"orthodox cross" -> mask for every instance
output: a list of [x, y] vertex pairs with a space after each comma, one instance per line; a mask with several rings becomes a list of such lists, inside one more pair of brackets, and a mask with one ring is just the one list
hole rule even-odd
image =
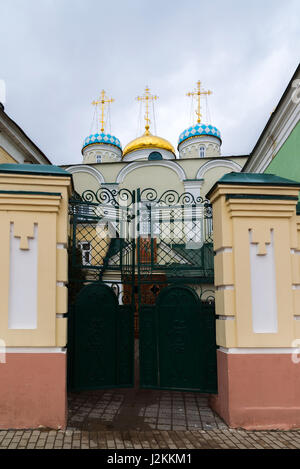
[[100, 114], [101, 132], [104, 132], [105, 121], [104, 120], [104, 113], [106, 104], [110, 104], [110, 103], [114, 102], [114, 99], [110, 98], [107, 97], [104, 90], [102, 90], [101, 94], [98, 100], [92, 102], [92, 104], [96, 106], [101, 105]]
[[198, 117], [197, 119], [197, 123], [200, 124], [202, 115], [201, 114], [201, 108], [200, 103], [201, 95], [208, 95], [212, 94], [212, 91], [208, 90], [209, 91], [202, 91], [201, 88], [201, 83], [199, 80], [197, 83], [197, 89], [192, 92], [188, 92], [187, 95], [187, 96], [191, 97], [190, 96], [194, 97], [195, 95], [197, 98], [197, 108], [196, 113]]
[[149, 109], [149, 104], [151, 101], [153, 102], [158, 99], [158, 96], [154, 95], [151, 94], [150, 91], [149, 87], [146, 87], [145, 90], [144, 94], [135, 98], [139, 101], [145, 102], [145, 116], [144, 116], [146, 124], [145, 127], [146, 132], [145, 133], [147, 136], [150, 132], [149, 131], [150, 126]]

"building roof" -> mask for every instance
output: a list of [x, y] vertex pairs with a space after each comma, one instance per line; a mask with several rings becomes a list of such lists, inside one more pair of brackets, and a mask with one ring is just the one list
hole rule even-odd
[[300, 187], [300, 183], [295, 181], [278, 176], [273, 174], [265, 173], [245, 173], [241, 172], [239, 173], [235, 172], [231, 172], [222, 176], [213, 186], [206, 195], [208, 199], [218, 184], [229, 185], [252, 185], [275, 186]]
[[253, 156], [269, 129], [272, 123], [280, 109], [281, 105], [282, 105], [290, 89], [293, 82], [300, 73], [300, 62], [294, 73], [285, 90], [278, 103], [276, 107], [270, 116], [256, 143], [250, 154], [250, 155], [245, 165], [242, 170], [242, 171], [246, 171], [249, 164], [252, 160]]
[[97, 133], [89, 135], [89, 136], [84, 140], [82, 150], [86, 147], [93, 144], [108, 144], [113, 145], [117, 147], [121, 150], [122, 150], [122, 148], [120, 140], [116, 137], [110, 134], [108, 134], [103, 132], [101, 133]]
[[209, 124], [209, 125], [202, 123], [197, 124], [192, 126], [191, 126], [183, 131], [180, 135], [179, 137], [178, 146], [184, 141], [191, 138], [199, 136], [210, 136], [217, 137], [221, 142], [221, 134], [219, 130], [215, 127]]
[[156, 148], [163, 149], [169, 151], [175, 155], [175, 150], [171, 143], [165, 139], [161, 137], [153, 135], [147, 130], [143, 135], [133, 140], [126, 145], [123, 152], [123, 158], [127, 154], [137, 150], [143, 149]]
[[56, 176], [69, 177], [73, 176], [69, 172], [57, 166], [53, 165], [31, 164], [30, 165], [26, 164], [10, 164], [4, 163], [6, 164], [0, 164], [0, 173], [22, 173], [38, 175], [45, 175], [50, 176], [48, 175]]
[[35, 153], [43, 159], [45, 164], [52, 164], [50, 160], [47, 157], [40, 149], [28, 136], [18, 124], [5, 112], [3, 104], [0, 101], [0, 128], [4, 129], [9, 136], [20, 146], [24, 146], [24, 151], [29, 154], [32, 158], [37, 159], [34, 154]]

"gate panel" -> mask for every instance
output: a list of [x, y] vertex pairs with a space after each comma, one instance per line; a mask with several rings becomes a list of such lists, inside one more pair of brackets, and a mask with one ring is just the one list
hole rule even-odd
[[157, 337], [156, 310], [155, 306], [142, 306], [139, 311], [140, 318], [139, 325], [139, 348], [140, 370], [140, 386], [144, 388], [155, 388], [159, 387], [159, 375], [158, 360]]
[[140, 347], [141, 387], [156, 387], [162, 389], [193, 390], [208, 393], [215, 393], [217, 389], [215, 325], [214, 310], [210, 307], [202, 307], [202, 303], [191, 288], [183, 286], [172, 286], [164, 289], [158, 297], [155, 308], [143, 307], [141, 311], [140, 336], [141, 343]]
[[118, 378], [117, 385], [122, 387], [131, 387], [134, 383], [134, 312], [130, 305], [119, 305], [117, 312], [117, 328], [118, 332], [117, 351]]
[[70, 202], [69, 209], [72, 236], [69, 243], [69, 300], [68, 335], [68, 383], [71, 390], [79, 390], [134, 386], [134, 338], [133, 334], [134, 304], [134, 294], [132, 286], [134, 282], [135, 250], [135, 226], [133, 221], [135, 217], [135, 192], [124, 189], [117, 191], [100, 187], [96, 192], [87, 189], [81, 196], [75, 193]]
[[73, 343], [71, 348], [73, 353], [70, 382], [72, 390], [86, 390], [120, 386], [133, 386], [133, 346], [132, 342], [133, 326], [133, 315], [130, 307], [120, 307], [115, 293], [106, 284], [94, 283], [83, 288], [76, 299], [73, 310]]

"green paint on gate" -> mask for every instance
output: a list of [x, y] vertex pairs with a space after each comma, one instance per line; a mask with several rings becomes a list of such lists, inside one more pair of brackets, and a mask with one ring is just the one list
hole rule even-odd
[[[69, 389], [74, 391], [122, 387], [132, 387], [134, 382], [134, 329], [139, 340], [140, 360], [140, 386], [144, 388], [186, 390], [213, 393], [217, 391], [215, 321], [213, 291], [204, 290], [213, 280], [212, 212], [209, 201], [188, 193], [179, 194], [173, 190], [168, 190], [159, 196], [154, 188], [131, 190], [124, 188], [119, 191], [101, 188], [95, 193], [89, 189], [80, 196], [75, 194], [70, 203], [69, 210], [72, 229], [69, 252], [68, 374]], [[107, 231], [113, 235], [100, 239], [96, 227], [103, 222], [115, 230]], [[195, 289], [185, 285], [193, 285]]]
[[215, 326], [214, 307], [207, 303], [200, 301], [194, 290], [185, 286], [173, 286], [164, 288], [157, 299], [155, 306], [145, 306], [141, 308], [140, 321], [140, 382], [142, 388], [152, 388], [186, 390], [192, 390], [207, 393], [217, 393], [217, 385]]
[[69, 329], [71, 333], [68, 346], [71, 353], [72, 360], [69, 364], [70, 377], [69, 382], [70, 389], [75, 391], [117, 387], [128, 387], [133, 386], [133, 366], [134, 362], [133, 331], [133, 313], [131, 307], [125, 305], [119, 306], [117, 297], [110, 287], [101, 282], [88, 285], [81, 290], [77, 297], [69, 319], [71, 325]]

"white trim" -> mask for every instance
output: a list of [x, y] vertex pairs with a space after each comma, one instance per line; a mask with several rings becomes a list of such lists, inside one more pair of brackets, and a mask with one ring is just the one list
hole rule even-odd
[[218, 350], [224, 353], [229, 354], [292, 354], [298, 351], [299, 351], [299, 347], [289, 348], [231, 348], [219, 347], [219, 349]]
[[184, 140], [178, 144], [178, 151], [180, 152], [184, 149], [191, 145], [198, 144], [206, 146], [205, 144], [213, 144], [218, 146], [220, 151], [221, 142], [219, 137], [211, 135], [207, 135], [203, 134], [204, 135], [192, 136], [191, 136]]
[[[103, 156], [101, 152], [108, 152], [113, 153], [117, 158], [116, 162], [117, 161], [121, 161], [122, 155], [122, 149], [115, 145], [110, 143], [96, 142], [89, 144], [82, 149], [82, 153], [84, 158], [87, 157], [88, 159], [90, 151], [91, 152], [95, 152], [97, 154], [94, 156]], [[87, 161], [86, 164], [88, 164]]]
[[218, 158], [215, 159], [207, 162], [199, 168], [199, 169], [196, 175], [196, 179], [199, 179], [204, 178], [204, 174], [209, 170], [218, 167], [225, 167], [231, 169], [232, 169], [232, 171], [240, 172], [242, 168], [239, 164], [230, 160], [229, 160]]
[[59, 353], [66, 354], [66, 348], [58, 347], [6, 347], [5, 350], [6, 354], [9, 353], [38, 353], [43, 353], [47, 354], [52, 353]]
[[229, 315], [227, 316], [223, 315], [219, 315], [218, 318], [218, 320], [235, 320], [235, 316], [231, 316]]
[[10, 222], [10, 244], [9, 292], [8, 315], [8, 328], [11, 330], [36, 330], [38, 322], [38, 303], [37, 299], [38, 295], [38, 246], [39, 232], [37, 223], [33, 223], [33, 233], [27, 232], [27, 247], [21, 248], [20, 234], [16, 232], [14, 222]]
[[102, 183], [102, 188], [107, 189], [111, 191], [113, 190], [117, 190], [119, 189], [119, 185], [117, 183], [111, 182], [110, 183], [106, 182], [107, 183]]
[[220, 286], [216, 286], [216, 291], [227, 290], [234, 290], [234, 285], [224, 285]]
[[65, 170], [72, 174], [79, 173], [86, 173], [91, 175], [95, 177], [100, 184], [105, 183], [105, 181], [104, 177], [100, 171], [94, 168], [87, 165], [81, 165], [77, 166], [69, 166], [68, 168], [64, 168], [67, 169]]
[[[293, 102], [292, 97], [295, 90], [291, 83], [287, 94], [285, 98], [270, 124], [266, 132], [255, 151], [246, 164], [244, 171], [255, 173], [260, 173], [264, 172], [271, 162], [274, 154], [276, 156], [298, 123], [300, 118], [300, 104]], [[299, 78], [299, 74], [295, 79]]]
[[199, 179], [201, 180], [196, 179], [198, 180], [184, 180], [183, 182], [185, 190], [185, 191], [190, 192], [196, 189], [197, 191], [198, 189], [200, 190], [204, 183], [204, 179]]
[[178, 178], [182, 181], [187, 178], [185, 172], [182, 167], [172, 161], [167, 161], [161, 160], [155, 161], [151, 161], [139, 161], [130, 163], [121, 169], [116, 179], [116, 183], [120, 184], [124, 181], [125, 177], [131, 172], [137, 169], [141, 168], [145, 168], [151, 166], [161, 166], [166, 167], [172, 170], [177, 174]]
[[265, 242], [265, 247], [266, 251], [263, 255], [258, 252], [258, 246], [256, 241], [253, 241], [253, 230], [249, 229], [250, 261], [251, 302], [252, 306], [252, 326], [253, 332], [259, 334], [263, 333], [274, 334], [278, 332], [277, 304], [276, 300], [277, 296], [276, 289], [275, 264], [274, 241], [274, 232], [272, 228], [269, 232], [270, 234], [270, 242]]
[[[39, 149], [29, 138], [22, 129], [17, 128], [17, 124], [4, 112], [0, 112], [0, 133], [4, 136], [6, 141], [12, 140], [13, 144], [14, 154], [12, 155], [9, 150], [8, 152], [14, 159], [18, 160], [18, 162], [23, 164], [27, 157], [34, 160], [32, 163], [41, 164], [51, 165], [52, 163], [47, 159], [46, 155], [42, 155]], [[20, 151], [22, 156], [22, 160], [16, 156], [15, 151]], [[1, 147], [6, 151], [5, 147]]]

